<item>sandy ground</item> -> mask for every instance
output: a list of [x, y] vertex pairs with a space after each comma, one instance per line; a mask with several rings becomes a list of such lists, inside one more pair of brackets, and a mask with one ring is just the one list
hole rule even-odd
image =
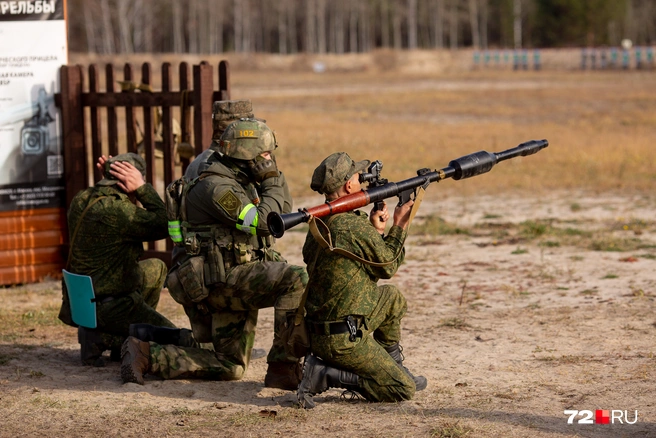
[[[272, 340], [272, 311], [261, 311], [254, 359], [244, 379], [238, 382], [162, 381], [147, 377], [145, 386], [121, 383], [118, 363], [110, 362], [105, 368], [81, 367], [75, 330], [54, 321], [61, 291], [56, 280], [0, 290], [3, 304], [0, 314], [0, 436], [316, 436], [322, 434], [329, 436], [542, 437], [656, 437], [656, 318], [655, 311], [656, 269], [656, 196], [622, 194], [593, 196], [576, 193], [561, 193], [548, 196], [503, 198], [435, 199], [423, 203], [418, 223], [433, 213], [458, 226], [475, 230], [468, 234], [438, 235], [411, 234], [407, 247], [407, 260], [393, 280], [407, 296], [409, 311], [403, 322], [403, 344], [408, 368], [428, 378], [429, 386], [411, 401], [393, 404], [375, 404], [340, 400], [341, 391], [334, 389], [314, 398], [318, 406], [309, 412], [296, 408], [293, 392], [264, 388], [265, 354]], [[512, 232], [525, 220], [548, 220], [562, 228], [575, 227], [580, 230], [605, 230], [606, 236], [640, 239], [641, 245], [630, 251], [595, 251], [583, 244], [573, 245], [562, 239], [557, 246], [545, 237], [527, 240]], [[596, 410], [621, 410], [633, 424], [578, 424], [580, 414], [571, 425], [563, 410], [592, 411], [592, 420]], [[299, 249], [305, 233], [290, 231], [280, 240], [280, 247], [291, 262], [300, 263]], [[189, 326], [181, 310], [164, 291], [159, 309], [181, 326]], [[503, 237], [493, 230], [510, 229]]]

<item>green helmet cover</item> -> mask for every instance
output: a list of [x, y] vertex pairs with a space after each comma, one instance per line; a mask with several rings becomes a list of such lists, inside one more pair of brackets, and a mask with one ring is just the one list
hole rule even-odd
[[265, 123], [259, 120], [247, 118], [243, 118], [229, 125], [221, 136], [219, 144], [219, 151], [225, 155], [232, 158], [242, 160], [252, 160], [262, 153], [267, 152], [272, 152], [277, 148], [277, 144], [274, 133]]

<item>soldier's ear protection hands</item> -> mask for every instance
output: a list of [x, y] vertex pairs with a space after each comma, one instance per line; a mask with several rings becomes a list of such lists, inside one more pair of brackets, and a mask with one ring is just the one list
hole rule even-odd
[[253, 178], [256, 182], [261, 182], [269, 178], [278, 177], [279, 173], [275, 160], [271, 154], [271, 159], [267, 159], [259, 155], [254, 159], [249, 161], [249, 166], [251, 174]]
[[111, 164], [112, 164], [108, 159], [104, 164], [104, 178], [110, 179], [112, 180], [116, 180], [117, 178], [113, 176], [110, 172]]

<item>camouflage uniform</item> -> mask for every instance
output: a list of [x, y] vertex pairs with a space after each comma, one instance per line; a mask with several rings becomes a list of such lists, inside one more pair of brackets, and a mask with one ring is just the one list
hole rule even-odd
[[[370, 266], [320, 249], [312, 235], [308, 233], [303, 250], [304, 261], [310, 265], [318, 252], [316, 267], [311, 274], [306, 307], [308, 321], [315, 323], [344, 321], [347, 316], [354, 315], [358, 321], [362, 336], [351, 342], [348, 333], [329, 335], [312, 334], [312, 352], [327, 363], [360, 376], [360, 391], [368, 400], [389, 402], [412, 399], [415, 391], [415, 383], [388, 353], [384, 348], [400, 342], [400, 320], [405, 315], [407, 307], [405, 298], [394, 285], [377, 286], [377, 279], [389, 279], [394, 275], [405, 257], [403, 253], [392, 263], [383, 267]], [[366, 260], [379, 263], [393, 260], [396, 254], [402, 249], [407, 233], [398, 226], [392, 226], [388, 235], [383, 238], [370, 223], [366, 214], [357, 211], [335, 215], [330, 224], [333, 245], [353, 253]]]
[[[242, 377], [248, 366], [253, 345], [259, 308], [275, 307], [273, 344], [267, 358], [269, 364], [297, 364], [298, 360], [286, 354], [279, 338], [279, 331], [285, 320], [286, 313], [297, 308], [308, 276], [302, 267], [290, 265], [273, 248], [273, 240], [266, 225], [266, 218], [269, 212], [287, 213], [291, 211], [292, 201], [284, 175], [280, 173], [256, 183], [230, 159], [215, 152], [201, 166], [201, 175], [186, 195], [186, 241], [194, 240], [194, 230], [206, 230], [213, 237], [208, 240], [200, 239], [201, 253], [209, 261], [211, 253], [222, 258], [221, 266], [208, 267], [206, 260], [205, 271], [224, 271], [225, 276], [209, 286], [209, 295], [200, 302], [194, 302], [172, 288], [169, 276], [169, 289], [173, 297], [184, 306], [197, 341], [202, 343], [213, 342], [214, 350], [150, 343], [149, 373], [164, 378], [200, 378], [218, 380], [236, 380]], [[190, 257], [189, 248], [175, 247], [173, 255], [174, 266], [180, 266]]]
[[[104, 336], [108, 344], [119, 345], [128, 334], [129, 324], [141, 322], [168, 327], [175, 327], [169, 320], [155, 310], [159, 301], [160, 291], [166, 278], [167, 266], [159, 259], [139, 260], [144, 253], [143, 242], [159, 240], [167, 236], [167, 218], [164, 204], [152, 185], [144, 184], [133, 193], [144, 208], [139, 207], [131, 202], [127, 194], [114, 186], [116, 181], [105, 178], [96, 185], [78, 193], [71, 202], [68, 213], [68, 227], [71, 233], [76, 229], [82, 213], [90, 202], [102, 196], [85, 214], [74, 239], [69, 267], [70, 272], [91, 276], [96, 297], [97, 329], [111, 336]], [[73, 325], [65, 284], [63, 284], [63, 301], [59, 317], [66, 324]], [[133, 162], [134, 154], [123, 154], [109, 160]]]

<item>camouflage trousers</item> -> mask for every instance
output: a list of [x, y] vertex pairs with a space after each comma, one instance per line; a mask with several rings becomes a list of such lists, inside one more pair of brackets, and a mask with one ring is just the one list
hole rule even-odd
[[400, 367], [384, 348], [400, 342], [401, 332], [400, 322], [407, 309], [406, 299], [394, 285], [384, 285], [378, 287], [380, 294], [378, 302], [372, 313], [365, 317], [365, 322], [360, 328], [362, 336], [351, 343], [348, 333], [332, 335], [312, 335], [312, 352], [329, 364], [336, 368], [355, 373], [359, 376], [360, 393], [368, 400], [378, 402], [392, 402], [412, 399], [415, 392], [415, 384], [412, 378]]
[[259, 309], [274, 307], [274, 334], [273, 343], [267, 357], [267, 362], [297, 362], [298, 359], [285, 353], [279, 334], [285, 321], [287, 312], [295, 310], [298, 306], [308, 278], [304, 268], [277, 261], [258, 261], [233, 267], [226, 274], [226, 283], [213, 289], [200, 306], [185, 306], [196, 340], [202, 343], [212, 341], [214, 350], [150, 343], [151, 361], [150, 373], [165, 379], [180, 378], [199, 378], [211, 380], [239, 380], [247, 370], [254, 342]]
[[97, 321], [97, 330], [102, 333], [103, 342], [112, 348], [117, 342], [119, 347], [128, 335], [129, 331], [129, 325], [133, 323], [146, 323], [159, 326], [175, 328], [174, 324], [155, 310], [159, 302], [161, 290], [165, 282], [167, 271], [165, 263], [158, 259], [148, 259], [138, 262], [143, 272], [143, 280], [141, 290], [132, 293], [103, 303], [97, 303], [96, 307]]

